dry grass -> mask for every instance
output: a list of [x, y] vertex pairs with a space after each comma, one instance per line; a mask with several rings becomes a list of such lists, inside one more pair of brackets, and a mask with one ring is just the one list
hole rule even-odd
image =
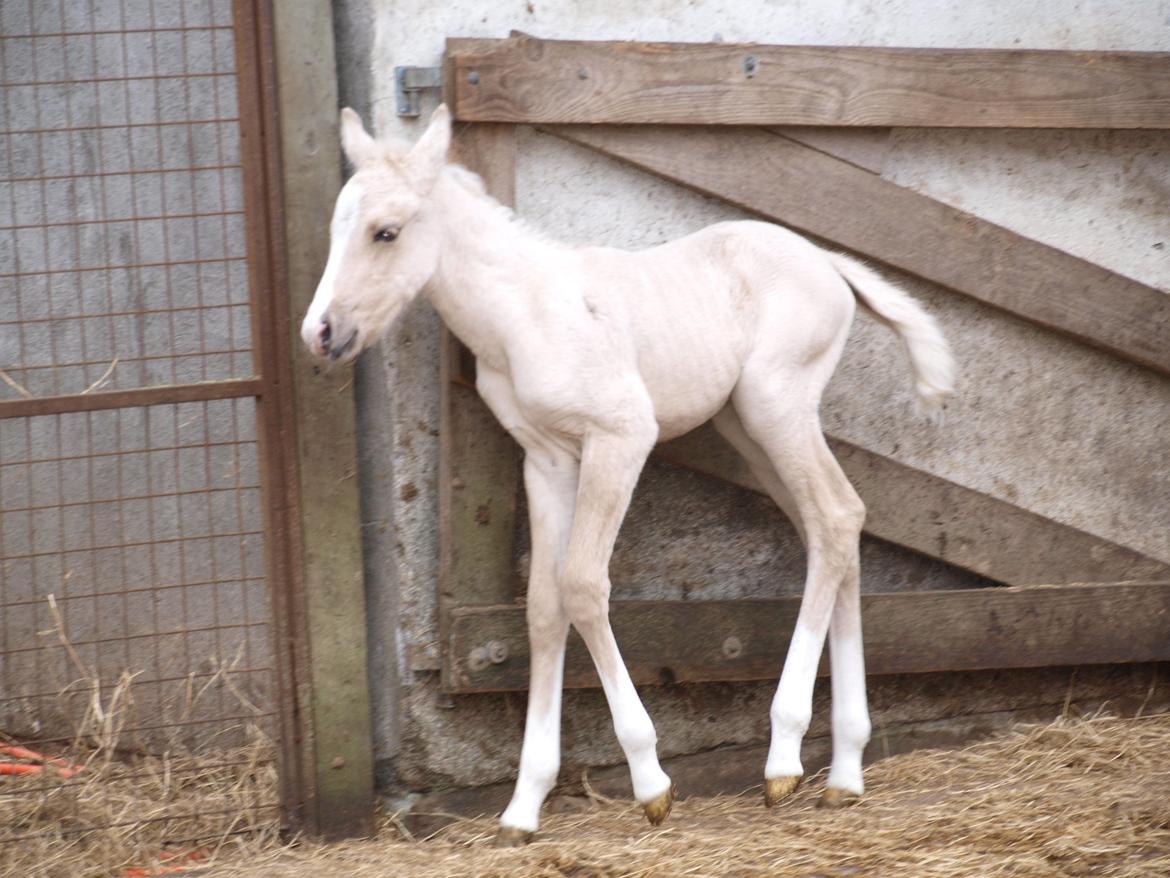
[[[111, 685], [105, 684], [68, 643], [56, 604], [50, 597], [50, 609], [57, 626], [45, 636], [56, 636], [66, 651], [77, 678], [59, 688], [57, 713], [71, 728], [70, 738], [45, 747], [30, 745], [49, 759], [35, 774], [0, 775], [0, 876], [79, 878], [164, 874], [189, 853], [207, 861], [242, 846], [255, 851], [278, 847], [277, 781], [272, 742], [253, 725], [218, 728], [218, 736], [195, 742], [181, 736], [188, 720], [205, 714], [207, 702], [225, 693], [239, 702], [239, 708], [259, 713], [232, 681], [233, 665], [221, 666], [210, 678], [177, 687], [162, 716], [140, 717], [133, 701], [134, 676], [125, 672]], [[157, 725], [175, 722], [144, 741], [134, 728], [136, 718]], [[0, 744], [21, 744], [0, 730]], [[216, 745], [228, 738], [236, 743], [225, 748]]]
[[521, 850], [493, 850], [494, 820], [485, 818], [455, 822], [429, 840], [407, 840], [392, 815], [385, 819], [378, 839], [331, 846], [307, 845], [264, 853], [256, 850], [225, 857], [217, 865], [214, 875], [274, 878], [408, 876], [416, 878], [548, 876], [582, 878], [693, 876], [781, 876], [939, 878], [1010, 876], [1112, 876], [1116, 878], [1153, 878], [1170, 874], [1170, 715], [1135, 719], [1062, 720], [1048, 726], [1033, 726], [957, 751], [921, 751], [891, 758], [867, 769], [868, 794], [860, 804], [841, 812], [815, 809], [821, 779], [815, 779], [787, 803], [770, 812], [762, 808], [758, 789], [743, 796], [681, 801], [665, 826], [651, 830], [631, 803], [584, 799], [580, 812], [548, 816], [536, 842]]
[[[741, 796], [681, 801], [664, 827], [648, 828], [635, 804], [597, 797], [565, 800], [570, 810], [547, 817], [536, 842], [521, 850], [494, 850], [495, 819], [458, 820], [427, 840], [412, 839], [397, 815], [384, 816], [378, 838], [338, 845], [281, 845], [276, 828], [277, 779], [269, 740], [252, 728], [245, 746], [195, 751], [178, 738], [144, 747], [124, 725], [135, 715], [130, 675], [105, 688], [70, 649], [79, 678], [62, 691], [62, 701], [75, 712], [72, 746], [50, 754], [84, 766], [74, 777], [60, 777], [52, 764], [36, 775], [0, 777], [0, 876], [63, 878], [212, 875], [263, 878], [538, 876], [589, 878], [691, 876], [803, 876], [807, 878], [961, 878], [1100, 876], [1151, 878], [1170, 875], [1170, 714], [1136, 719], [1093, 718], [1033, 726], [957, 751], [920, 751], [887, 759], [866, 769], [868, 793], [860, 804], [840, 812], [814, 808], [823, 780], [816, 777], [792, 799], [770, 812], [761, 807], [759, 788]], [[199, 716], [201, 699], [213, 685], [234, 693], [248, 706], [226, 667], [197, 689], [191, 681], [181, 701], [182, 716]], [[180, 859], [194, 850], [197, 863]]]
[[278, 845], [275, 810], [256, 806], [275, 802], [276, 777], [266, 742], [258, 740], [252, 745], [207, 757], [181, 753], [113, 758], [101, 750], [90, 750], [82, 772], [70, 780], [57, 777], [54, 772], [0, 779], [0, 875], [54, 878], [82, 878], [123, 875], [136, 868], [150, 872], [169, 857], [194, 851], [209, 859], [241, 846], [263, 850]]

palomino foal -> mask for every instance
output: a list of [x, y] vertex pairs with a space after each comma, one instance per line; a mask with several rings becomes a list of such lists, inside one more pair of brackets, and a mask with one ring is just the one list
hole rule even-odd
[[305, 344], [316, 356], [346, 362], [379, 337], [410, 301], [423, 291], [446, 323], [477, 357], [479, 394], [525, 452], [524, 475], [531, 518], [532, 549], [527, 601], [532, 676], [516, 792], [501, 818], [500, 844], [522, 844], [537, 828], [541, 803], [554, 784], [559, 770], [562, 672], [568, 627], [577, 627], [595, 663], [632, 778], [634, 793], [652, 824], [665, 820], [674, 798], [671, 782], [658, 763], [655, 730], [623, 663], [608, 618], [608, 562], [636, 481], [653, 445], [711, 421], [748, 461], [753, 472], [798, 529], [807, 551], [807, 576], [801, 608], [771, 709], [771, 744], [765, 768], [765, 802], [770, 806], [794, 791], [802, 775], [800, 743], [809, 723], [816, 667], [827, 635], [832, 655], [832, 762], [822, 802], [839, 805], [863, 793], [861, 756], [869, 735], [859, 605], [859, 536], [866, 510], [822, 439], [818, 403], [841, 355], [857, 301], [898, 334], [908, 352], [919, 402], [934, 414], [952, 391], [953, 365], [944, 336], [915, 301], [865, 267], [775, 225], [752, 221], [720, 223], [678, 240], [639, 252], [566, 246], [533, 232], [485, 194], [478, 177], [447, 162], [451, 118], [441, 105], [418, 143], [406, 152], [372, 139], [353, 110], [341, 111], [342, 147], [356, 171], [340, 192], [332, 219], [329, 260], [301, 330]]

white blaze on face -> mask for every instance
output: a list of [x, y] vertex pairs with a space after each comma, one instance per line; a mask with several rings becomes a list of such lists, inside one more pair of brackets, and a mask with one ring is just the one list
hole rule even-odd
[[339, 193], [330, 227], [330, 251], [323, 274], [302, 324], [301, 333], [304, 344], [315, 354], [322, 357], [325, 353], [318, 344], [323, 316], [333, 301], [335, 281], [350, 241], [358, 226], [362, 188], [360, 183], [351, 177]]

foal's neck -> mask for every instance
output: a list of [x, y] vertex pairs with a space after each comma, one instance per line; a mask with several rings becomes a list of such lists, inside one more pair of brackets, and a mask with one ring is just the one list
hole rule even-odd
[[541, 266], [560, 245], [543, 239], [512, 219], [511, 212], [483, 192], [479, 179], [461, 167], [449, 166], [438, 176], [430, 206], [442, 231], [439, 265], [427, 288], [428, 297], [449, 328], [480, 358], [497, 370], [506, 371], [507, 335], [517, 327], [526, 325], [519, 315], [530, 307], [532, 294], [539, 294]]

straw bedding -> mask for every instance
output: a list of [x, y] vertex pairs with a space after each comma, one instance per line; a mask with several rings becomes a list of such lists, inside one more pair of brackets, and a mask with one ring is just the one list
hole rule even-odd
[[178, 748], [161, 756], [130, 754], [101, 747], [75, 747], [65, 762], [76, 775], [62, 778], [50, 762], [39, 773], [22, 776], [0, 776], [0, 876], [28, 878], [143, 878], [156, 874], [179, 874], [177, 863], [207, 862], [239, 845], [250, 851], [278, 848], [277, 781], [270, 742], [254, 732], [249, 744], [206, 755], [195, 755]]
[[[956, 878], [962, 876], [1104, 876], [1154, 878], [1170, 873], [1170, 714], [1136, 719], [1060, 720], [1051, 725], [1027, 727], [958, 751], [921, 751], [891, 758], [867, 768], [867, 794], [859, 805], [835, 812], [814, 808], [824, 777], [813, 778], [791, 799], [770, 812], [762, 807], [758, 788], [738, 797], [681, 800], [663, 828], [650, 829], [634, 804], [594, 797], [561, 801], [561, 813], [548, 815], [534, 844], [519, 850], [492, 849], [493, 818], [459, 820], [427, 840], [410, 838], [396, 815], [385, 815], [376, 839], [329, 846], [312, 844], [278, 847], [270, 836], [234, 837], [215, 852], [214, 867], [188, 868], [185, 874], [275, 878], [406, 876], [424, 878], [455, 876], [572, 876], [578, 878], [621, 876], [775, 876]], [[88, 845], [67, 868], [70, 849], [55, 850], [50, 871], [34, 865], [21, 851], [0, 850], [2, 875], [108, 875], [143, 851], [128, 851], [111, 842], [107, 847]], [[118, 788], [109, 807], [131, 815], [152, 807], [151, 788], [140, 791], [147, 800], [135, 805], [131, 791]], [[248, 783], [276, 781], [253, 773]]]

